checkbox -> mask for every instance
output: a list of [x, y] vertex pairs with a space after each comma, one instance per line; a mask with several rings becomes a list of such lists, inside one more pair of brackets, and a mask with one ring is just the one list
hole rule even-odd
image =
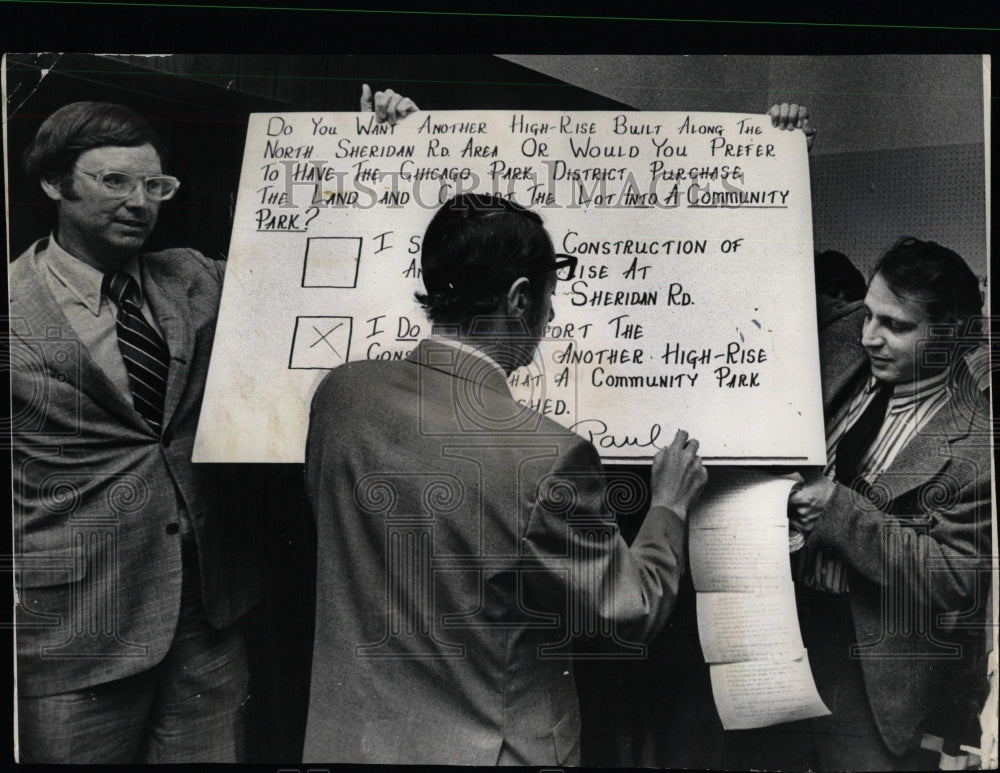
[[302, 287], [313, 287], [356, 288], [357, 280], [362, 243], [362, 237], [311, 237], [307, 240]]
[[290, 369], [331, 369], [348, 361], [353, 318], [340, 316], [326, 316], [322, 317], [297, 317], [289, 366]]

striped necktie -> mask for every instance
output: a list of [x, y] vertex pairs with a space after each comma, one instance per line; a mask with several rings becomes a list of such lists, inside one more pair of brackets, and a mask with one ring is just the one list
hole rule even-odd
[[147, 321], [141, 311], [141, 298], [139, 285], [133, 277], [123, 270], [112, 274], [105, 274], [101, 291], [118, 306], [117, 327], [119, 346], [126, 368], [135, 408], [159, 435], [162, 425], [170, 355], [164, 340]]

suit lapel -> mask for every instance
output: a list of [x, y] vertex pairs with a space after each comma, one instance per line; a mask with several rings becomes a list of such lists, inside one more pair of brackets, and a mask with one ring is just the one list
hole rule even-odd
[[[47, 247], [47, 240], [40, 240], [10, 267], [12, 317], [24, 319], [26, 324], [20, 328], [12, 318], [11, 334], [23, 344], [37, 350], [45, 360], [49, 375], [77, 387], [79, 391], [125, 424], [148, 433], [150, 428], [134, 408], [129, 397], [123, 394], [93, 359], [53, 297], [44, 279], [36, 269], [34, 259], [35, 253]], [[53, 340], [71, 341], [72, 346], [52, 346]]]
[[189, 329], [190, 322], [184, 308], [175, 299], [187, 299], [188, 287], [175, 277], [156, 272], [152, 262], [143, 262], [143, 282], [148, 302], [163, 333], [171, 356], [164, 407], [163, 427], [167, 428], [187, 384], [190, 364], [192, 358], [193, 338]]

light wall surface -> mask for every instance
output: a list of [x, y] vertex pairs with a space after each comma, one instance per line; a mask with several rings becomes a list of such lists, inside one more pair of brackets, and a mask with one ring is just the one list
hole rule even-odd
[[988, 249], [988, 209], [986, 178], [989, 166], [988, 127], [984, 126], [984, 78], [989, 79], [989, 60], [977, 55], [767, 56], [590, 56], [508, 55], [503, 58], [642, 110], [764, 112], [772, 103], [791, 102], [808, 105], [812, 123], [819, 131], [811, 156], [815, 248], [845, 252], [865, 274], [898, 236], [909, 235], [940, 242], [960, 253], [985, 283]]

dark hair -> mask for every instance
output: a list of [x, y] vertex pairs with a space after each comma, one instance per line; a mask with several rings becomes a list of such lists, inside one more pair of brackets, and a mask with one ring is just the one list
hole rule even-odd
[[439, 324], [458, 324], [470, 322], [475, 316], [495, 312], [510, 286], [517, 278], [554, 261], [554, 248], [538, 214], [498, 194], [459, 194], [448, 201], [436, 212], [424, 234], [421, 252], [422, 277], [427, 293], [415, 293], [416, 300], [423, 306], [432, 322]]
[[164, 145], [148, 121], [130, 108], [117, 104], [97, 102], [74, 102], [63, 107], [51, 114], [42, 124], [24, 154], [24, 168], [29, 180], [47, 179], [53, 181], [64, 177], [84, 151], [102, 146], [122, 146], [135, 147], [150, 143], [156, 150], [163, 164], [166, 160]]
[[847, 301], [856, 301], [864, 298], [866, 290], [866, 283], [864, 277], [847, 256], [841, 252], [834, 250], [828, 250], [814, 254], [816, 292], [832, 298], [841, 298]]
[[912, 237], [902, 237], [890, 248], [875, 266], [871, 276], [880, 275], [894, 293], [920, 301], [930, 321], [937, 323], [959, 323], [964, 333], [971, 319], [981, 314], [982, 302], [978, 279], [966, 263], [957, 253], [934, 242], [918, 240]]

